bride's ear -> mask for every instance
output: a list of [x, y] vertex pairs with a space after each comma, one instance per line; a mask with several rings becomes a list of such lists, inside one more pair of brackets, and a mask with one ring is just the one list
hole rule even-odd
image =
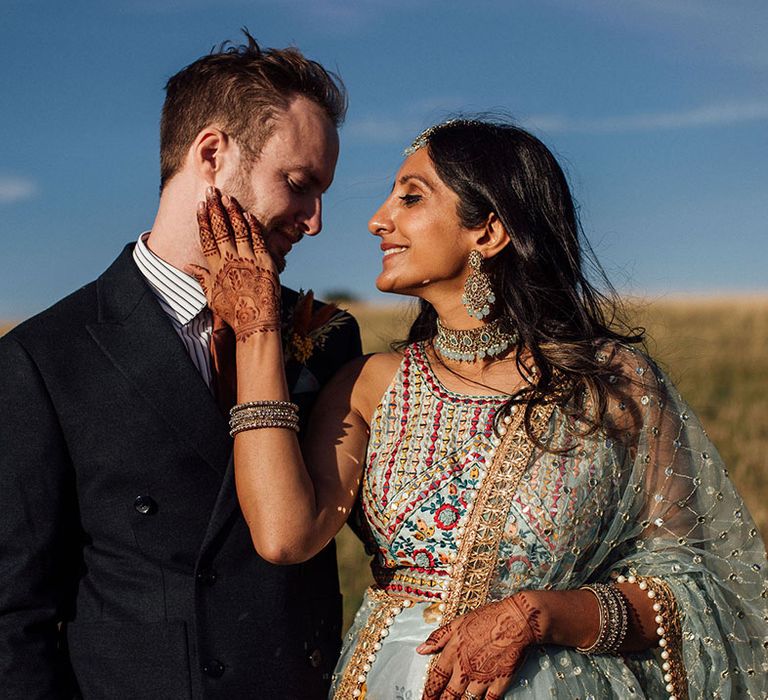
[[190, 148], [189, 157], [197, 177], [212, 186], [220, 186], [225, 179], [227, 171], [231, 170], [237, 157], [237, 147], [224, 131], [213, 125], [207, 127], [200, 131]]
[[495, 212], [491, 212], [488, 216], [484, 227], [476, 229], [476, 238], [475, 243], [477, 248], [483, 253], [483, 257], [488, 260], [496, 256], [509, 244], [510, 240], [509, 234], [501, 221], [498, 217]]

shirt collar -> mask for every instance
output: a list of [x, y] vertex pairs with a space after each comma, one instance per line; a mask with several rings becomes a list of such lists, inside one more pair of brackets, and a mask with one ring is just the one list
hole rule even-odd
[[133, 257], [140, 271], [155, 293], [164, 311], [173, 319], [182, 325], [187, 324], [207, 307], [207, 301], [201, 286], [196, 280], [157, 256], [146, 244], [149, 232], [144, 232], [139, 237], [133, 252]]

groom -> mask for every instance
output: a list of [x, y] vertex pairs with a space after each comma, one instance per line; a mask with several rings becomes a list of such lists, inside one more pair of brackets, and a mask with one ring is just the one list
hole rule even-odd
[[[261, 698], [324, 698], [340, 644], [341, 607], [333, 544], [308, 563], [277, 567], [257, 556], [238, 506], [230, 458], [232, 444], [226, 420], [214, 396], [218, 378], [209, 349], [213, 322], [200, 286], [181, 271], [187, 263], [205, 264], [197, 238], [196, 206], [211, 186], [235, 196], [263, 225], [268, 248], [281, 269], [293, 244], [321, 229], [321, 196], [332, 182], [338, 151], [337, 128], [345, 115], [346, 97], [339, 79], [294, 49], [262, 50], [248, 34], [248, 44], [205, 56], [169, 79], [161, 124], [161, 198], [152, 230], [127, 247], [102, 276], [0, 339], [0, 695], [6, 700], [45, 698]], [[356, 322], [347, 316], [344, 323], [332, 325], [303, 365], [293, 361], [288, 372], [295, 400], [307, 409], [316, 390], [339, 366], [361, 352]], [[283, 289], [283, 313], [296, 305], [296, 293]]]

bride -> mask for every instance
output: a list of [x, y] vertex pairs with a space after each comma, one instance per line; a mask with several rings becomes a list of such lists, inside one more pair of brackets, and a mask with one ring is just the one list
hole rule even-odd
[[768, 690], [765, 549], [757, 530], [699, 422], [664, 373], [640, 349], [642, 333], [616, 327], [610, 303], [589, 282], [573, 201], [561, 169], [543, 143], [513, 124], [456, 119], [426, 130], [409, 148], [391, 192], [368, 224], [384, 255], [377, 288], [419, 298], [421, 311], [400, 351], [360, 358], [341, 371], [319, 397], [301, 448], [297, 439], [298, 415], [286, 389], [280, 334], [278, 275], [253, 219], [230, 197], [211, 194], [198, 216], [209, 269], [195, 268], [213, 309], [236, 331], [238, 403], [231, 412], [236, 479], [240, 503], [259, 554], [275, 563], [301, 562], [322, 549], [349, 518], [374, 552], [375, 586], [369, 589], [344, 644], [331, 691], [335, 698], [446, 698], [763, 698]]

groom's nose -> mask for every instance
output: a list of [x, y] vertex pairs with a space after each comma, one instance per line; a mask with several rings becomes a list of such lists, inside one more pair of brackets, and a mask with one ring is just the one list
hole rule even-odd
[[315, 198], [312, 212], [303, 220], [301, 227], [302, 232], [306, 235], [316, 235], [321, 231], [322, 225], [322, 202], [320, 197]]

